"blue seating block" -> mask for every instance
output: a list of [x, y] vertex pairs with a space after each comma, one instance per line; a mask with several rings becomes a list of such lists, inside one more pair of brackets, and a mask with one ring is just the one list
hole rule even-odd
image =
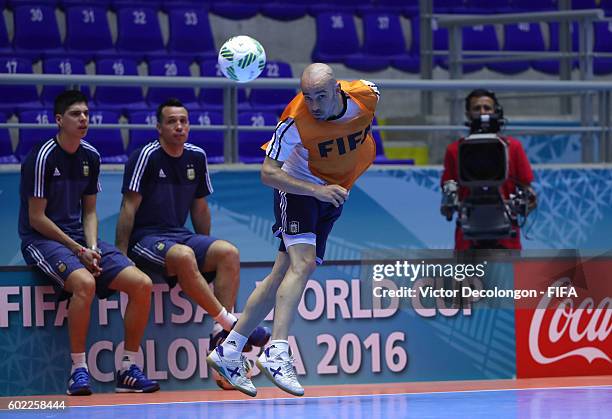
[[295, 20], [303, 17], [307, 14], [310, 2], [302, 1], [295, 1], [289, 2], [281, 0], [271, 0], [262, 3], [260, 11], [262, 15], [276, 20], [287, 21]]
[[[262, 163], [265, 157], [265, 153], [261, 148], [271, 137], [271, 133], [263, 131], [240, 131], [238, 135], [239, 162], [247, 163]], [[238, 116], [238, 121], [239, 125], [256, 126], [275, 126], [278, 120], [275, 114], [268, 112], [248, 112], [240, 112]]]
[[113, 45], [110, 28], [106, 13], [107, 9], [101, 6], [88, 5], [84, 6], [71, 6], [66, 9], [66, 35], [65, 46], [68, 53], [72, 56], [77, 56], [87, 62], [95, 58], [101, 58], [115, 55], [116, 51]]
[[[42, 105], [39, 99], [36, 87], [35, 85], [0, 85], [0, 111], [11, 113], [27, 109], [36, 108], [40, 108]], [[26, 58], [10, 57], [0, 57], [0, 72], [11, 74], [21, 73], [32, 74], [32, 61]]]
[[170, 56], [185, 59], [190, 62], [208, 59], [216, 58], [217, 53], [207, 12], [202, 8], [190, 8], [174, 9], [174, 8], [169, 11], [169, 32], [168, 51]]
[[255, 1], [239, 0], [213, 0], [210, 5], [210, 11], [215, 14], [229, 19], [236, 20], [248, 19], [255, 16], [259, 12], [260, 6], [259, 2]]
[[[147, 101], [151, 106], [156, 106], [171, 97], [179, 99], [188, 109], [197, 105], [195, 90], [189, 87], [149, 87], [147, 94]], [[191, 76], [188, 61], [177, 59], [154, 59], [149, 62], [149, 75], [154, 76], [174, 77], [179, 76], [187, 77]]]
[[[124, 86], [120, 87], [110, 86], [97, 86], [94, 95], [95, 102], [96, 106], [106, 109], [120, 110], [123, 112], [130, 110], [144, 109], [148, 107], [145, 103], [143, 95], [142, 88], [137, 86]], [[138, 72], [136, 62], [131, 59], [101, 59], [96, 62], [96, 74], [123, 76], [137, 76]]]
[[118, 36], [116, 47], [119, 53], [125, 57], [130, 57], [138, 61], [145, 59], [157, 58], [166, 56], [160, 25], [158, 19], [156, 9], [145, 7], [126, 7], [118, 9], [117, 13], [118, 31]]
[[[538, 23], [519, 23], [517, 24], [508, 24], [504, 26], [504, 46], [502, 51], [545, 51], [544, 39], [540, 27]], [[528, 70], [530, 66], [530, 61], [526, 60], [524, 61], [502, 62], [491, 63], [487, 65], [491, 70], [506, 74], [516, 74]]]
[[[224, 131], [199, 131], [191, 129], [189, 135], [188, 142], [189, 142], [204, 149], [207, 156], [208, 164], [224, 163]], [[189, 111], [190, 124], [192, 127], [198, 125], [202, 126], [219, 125], [223, 125], [223, 115], [219, 112], [194, 109]]]
[[[594, 22], [594, 52], [612, 53], [612, 22]], [[612, 73], [612, 58], [606, 57], [596, 57], [593, 62], [594, 74], [600, 75], [604, 75]]]
[[[15, 164], [20, 162], [13, 153], [11, 140], [9, 130], [3, 127], [0, 131], [0, 164]], [[0, 123], [6, 123], [6, 115], [1, 113], [0, 114]]]
[[129, 139], [126, 154], [129, 156], [138, 148], [158, 138], [158, 133], [156, 128], [157, 120], [155, 111], [151, 110], [143, 110], [139, 111], [128, 112], [128, 120], [130, 124], [146, 124], [152, 127], [149, 129], [129, 129]]
[[13, 44], [15, 50], [19, 55], [33, 59], [35, 61], [41, 58], [65, 53], [62, 45], [54, 8], [47, 5], [21, 5], [14, 8], [14, 26], [15, 30]]
[[127, 161], [120, 128], [108, 129], [98, 129], [92, 128], [97, 125], [110, 124], [114, 124], [119, 122], [119, 113], [115, 111], [94, 110], [90, 110], [89, 121], [89, 129], [85, 140], [97, 149], [100, 154], [102, 163], [112, 163], [116, 164], [123, 163]]
[[[21, 128], [19, 131], [18, 138], [19, 138], [15, 154], [20, 161], [23, 161], [25, 157], [29, 152], [33, 146], [41, 141], [54, 137], [57, 132], [57, 128]], [[45, 109], [39, 109], [37, 110], [30, 110], [21, 112], [17, 115], [20, 123], [54, 124], [55, 120], [52, 111]]]
[[[81, 59], [67, 57], [65, 58], [50, 58], [43, 60], [43, 74], [61, 74], [66, 76], [67, 83], [70, 79], [70, 75], [74, 74], [78, 74], [82, 75], [86, 74], [85, 65]], [[44, 85], [41, 94], [41, 99], [44, 106], [52, 108], [54, 103], [55, 97], [72, 86], [68, 84], [66, 86], [56, 85]], [[89, 98], [91, 98], [89, 87], [85, 85], [79, 89]]]
[[[296, 94], [296, 89], [274, 89], [252, 88], [250, 94], [249, 98], [252, 108], [261, 111], [266, 111], [275, 112], [280, 114], [288, 103], [293, 99]], [[267, 78], [289, 78], [293, 77], [290, 65], [287, 63], [279, 61], [268, 61], [260, 77]]]
[[394, 13], [381, 12], [365, 13], [362, 18], [364, 27], [364, 42], [362, 50], [364, 58], [350, 58], [345, 61], [346, 65], [352, 68], [359, 70], [367, 71], [373, 62], [377, 63], [378, 69], [383, 69], [389, 66], [395, 60], [407, 59], [408, 55], [402, 29], [399, 15]]
[[[219, 88], [201, 88], [200, 90], [198, 99], [201, 107], [206, 110], [223, 110], [223, 89]], [[200, 62], [200, 75], [203, 77], [224, 77], [218, 67], [217, 59], [213, 60], [207, 60]], [[239, 88], [237, 92], [238, 110], [246, 110], [250, 108], [245, 88]]]

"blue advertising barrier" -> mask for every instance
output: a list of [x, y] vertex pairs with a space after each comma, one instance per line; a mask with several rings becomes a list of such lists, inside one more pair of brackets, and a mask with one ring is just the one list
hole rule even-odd
[[[377, 282], [373, 280], [371, 264], [324, 265], [317, 269], [308, 283], [289, 338], [298, 375], [305, 386], [357, 383], [512, 378], [516, 374], [514, 316], [512, 307], [490, 308], [467, 304], [457, 307], [445, 300], [417, 293], [411, 297], [401, 296], [374, 298]], [[3, 268], [0, 272], [0, 372], [0, 396], [64, 393], [70, 366], [65, 302], [56, 304], [50, 282], [39, 273], [25, 268]], [[149, 377], [159, 380], [163, 390], [216, 388], [205, 361], [212, 324], [211, 317], [185, 297], [178, 287], [170, 291], [165, 283], [155, 283], [150, 318], [141, 347], [141, 360]], [[88, 364], [93, 380], [94, 392], [114, 391], [114, 371], [120, 360], [123, 334], [121, 314], [128, 297], [115, 295], [107, 300], [94, 299], [88, 338]], [[248, 264], [242, 267], [236, 312], [240, 312], [253, 288], [271, 269], [265, 264]], [[513, 281], [511, 264], [497, 263], [492, 271], [488, 269], [489, 284], [511, 289]], [[423, 278], [406, 284], [416, 290], [432, 288], [433, 280]], [[255, 386], [271, 386], [270, 382], [255, 371]], [[258, 347], [248, 354], [251, 361], [256, 358]], [[382, 286], [400, 289], [387, 281]], [[263, 324], [270, 326], [271, 312]]]

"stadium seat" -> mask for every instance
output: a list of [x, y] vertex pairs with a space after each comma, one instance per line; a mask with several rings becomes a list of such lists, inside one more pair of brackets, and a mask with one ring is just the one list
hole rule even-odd
[[34, 6], [44, 5], [47, 6], [54, 7], [58, 4], [58, 0], [0, 0], [0, 6], [4, 7], [5, 5], [10, 9], [14, 9], [18, 7], [26, 5], [29, 6], [35, 5]]
[[138, 61], [145, 59], [159, 58], [167, 55], [163, 42], [161, 30], [156, 11], [153, 8], [143, 7], [136, 8], [128, 7], [118, 9], [117, 13], [118, 33], [118, 37], [116, 45], [117, 50], [123, 57], [130, 57]]
[[404, 15], [408, 17], [412, 17], [418, 14], [419, 7], [418, 0], [378, 0], [376, 1], [372, 1], [357, 6], [357, 14], [362, 16], [366, 14], [375, 13], [391, 13], [399, 15]]
[[[593, 51], [596, 53], [612, 53], [612, 22], [608, 21], [609, 22], [595, 22], [593, 27], [594, 31], [594, 46]], [[595, 57], [593, 62], [594, 74], [599, 75], [604, 75], [612, 73], [612, 58], [608, 57]]]
[[[519, 23], [517, 24], [508, 24], [504, 26], [504, 46], [502, 51], [545, 51], [544, 39], [540, 27], [539, 23]], [[502, 62], [494, 62], [487, 65], [491, 70], [505, 74], [516, 74], [528, 70], [530, 66], [530, 61], [526, 60], [522, 61]]]
[[[353, 64], [363, 61], [361, 71], [373, 71], [385, 68], [388, 63], [384, 60], [372, 60], [368, 63], [361, 52], [353, 15], [346, 13], [321, 13], [316, 16], [316, 24], [317, 28], [316, 39], [316, 43], [312, 55], [312, 62], [337, 63], [345, 63], [348, 59]], [[369, 64], [371, 68], [367, 69]]]
[[605, 11], [605, 15], [608, 17], [612, 16], [612, 0], [600, 0], [599, 8], [603, 9]]
[[[120, 110], [125, 113], [128, 110], [135, 110], [148, 108], [144, 101], [142, 88], [137, 86], [123, 86], [119, 87], [111, 86], [97, 86], [94, 95], [95, 105], [101, 108], [112, 110]], [[138, 74], [136, 62], [131, 59], [119, 59], [101, 59], [96, 62], [96, 74], [111, 75], [115, 75], [120, 76], [124, 75], [137, 76]]]
[[[40, 108], [42, 105], [38, 97], [37, 89], [35, 85], [0, 85], [0, 111], [11, 113], [30, 108]], [[0, 57], [0, 72], [10, 74], [21, 73], [32, 74], [32, 61], [26, 58], [6, 57]]]
[[14, 55], [13, 51], [11, 43], [10, 43], [6, 26], [4, 19], [0, 19], [0, 56]]
[[[201, 107], [206, 110], [223, 110], [223, 88], [201, 88], [199, 94], [199, 102]], [[207, 60], [200, 63], [200, 75], [203, 77], [224, 77], [218, 67], [217, 60]], [[237, 92], [238, 110], [246, 110], [250, 108], [247, 98], [246, 91], [244, 88], [239, 88]]]
[[[499, 46], [496, 35], [495, 29], [493, 25], [477, 25], [475, 26], [463, 27], [462, 32], [462, 50], [464, 51], [463, 58], [477, 57], [464, 53], [471, 50], [488, 51], [499, 51]], [[449, 50], [448, 29], [435, 27], [434, 32], [434, 50]], [[484, 67], [484, 63], [465, 63], [462, 67], [463, 73], [468, 73], [480, 70]], [[438, 56], [434, 60], [440, 68], [449, 69], [449, 62], [448, 57], [442, 57]], [[481, 55], [479, 58], [483, 58]]]
[[411, 73], [418, 73], [420, 70], [420, 49], [419, 16], [414, 16], [410, 18], [411, 26], [411, 45], [407, 55], [395, 57], [391, 61], [391, 65], [399, 70]]
[[377, 61], [381, 70], [387, 67], [395, 60], [404, 60], [409, 59], [399, 15], [398, 14], [382, 12], [366, 13], [362, 17], [364, 28], [364, 40], [362, 50], [366, 58], [349, 58], [344, 62], [348, 67], [361, 70], [364, 62], [371, 66], [371, 61]]
[[450, 14], [456, 14], [469, 13], [469, 10], [466, 4], [466, 0], [435, 0], [433, 3], [433, 13]]
[[[172, 97], [180, 100], [188, 109], [197, 106], [197, 102], [195, 90], [189, 87], [149, 87], [147, 95], [147, 102], [152, 106], [156, 106], [163, 102], [167, 99]], [[176, 59], [157, 59], [149, 61], [149, 76], [160, 76], [173, 77], [178, 76], [189, 77], [191, 75], [187, 61]]]
[[66, 9], [66, 33], [65, 46], [68, 53], [72, 56], [80, 56], [86, 63], [94, 58], [101, 58], [114, 56], [116, 53], [112, 41], [111, 32], [107, 16], [107, 12], [106, 8], [99, 6], [71, 6]]
[[[0, 164], [15, 164], [20, 162], [13, 153], [11, 140], [9, 130], [3, 127], [0, 131]], [[5, 114], [0, 113], [0, 123], [5, 123], [7, 119]]]
[[[555, 59], [539, 60], [532, 61], [531, 66], [537, 70], [549, 74], [559, 74], [560, 64], [560, 58]], [[549, 30], [549, 46], [548, 51], [555, 52], [559, 52], [559, 23], [555, 22], [552, 22], [548, 24]], [[571, 42], [572, 44], [571, 51], [576, 52], [578, 51], [578, 23], [574, 21], [570, 27], [571, 35]], [[577, 67], [578, 61], [575, 57], [572, 61], [572, 68]]]
[[215, 14], [229, 19], [236, 20], [248, 19], [254, 17], [259, 11], [260, 5], [259, 1], [238, 0], [213, 0], [210, 5], [210, 11]]
[[239, 161], [245, 163], [262, 163], [266, 154], [260, 147], [271, 138], [274, 127], [277, 123], [278, 119], [275, 114], [267, 112], [240, 112], [238, 116], [238, 124], [244, 126], [271, 126], [270, 131], [239, 131], [238, 136], [238, 141]]
[[[261, 111], [269, 111], [281, 114], [285, 107], [296, 95], [296, 89], [274, 89], [252, 88], [250, 94], [249, 98], [252, 108]], [[293, 77], [290, 65], [287, 63], [279, 61], [268, 61], [260, 77], [267, 78], [289, 78]]]
[[114, 111], [90, 110], [89, 119], [89, 129], [85, 140], [97, 149], [101, 157], [101, 162], [118, 164], [127, 162], [120, 128], [108, 129], [95, 129], [95, 125], [112, 124], [119, 123], [119, 113]]
[[513, 0], [466, 0], [465, 7], [468, 13], [490, 14], [499, 13], [511, 13], [515, 11], [513, 8]]
[[210, 10], [210, 6], [211, 0], [204, 1], [200, 0], [162, 0], [162, 10], [168, 13], [174, 8], [198, 8], [203, 9], [208, 12]]
[[314, 0], [309, 3], [309, 12], [312, 16], [316, 16], [321, 13], [340, 13], [353, 14], [357, 12], [358, 7], [358, 3], [352, 0], [336, 0], [332, 2], [324, 0]]
[[[447, 51], [449, 47], [448, 36], [448, 28], [438, 26], [437, 20], [433, 18], [431, 27], [432, 29], [432, 41], [434, 50], [443, 51]], [[446, 56], [438, 55], [434, 55], [433, 60], [434, 65], [439, 67], [448, 68], [448, 59]], [[418, 17], [416, 20], [418, 21]]]
[[135, 8], [144, 7], [152, 8], [157, 10], [162, 9], [164, 2], [163, 0], [112, 0], [112, 8], [116, 10], [125, 7], [131, 7]]
[[260, 11], [262, 15], [272, 19], [283, 21], [289, 21], [298, 19], [303, 17], [307, 14], [309, 2], [303, 1], [294, 1], [290, 3], [282, 0], [273, 0], [262, 3]]
[[[32, 128], [20, 128], [18, 136], [18, 143], [15, 152], [16, 156], [21, 162], [36, 143], [54, 137], [57, 133], [57, 128], [44, 128], [40, 129]], [[19, 112], [17, 116], [20, 123], [32, 123], [45, 124], [49, 123], [54, 124], [55, 120], [52, 111], [44, 109]]]
[[516, 13], [517, 12], [525, 12], [548, 11], [558, 11], [558, 7], [557, 0], [512, 0], [512, 5]]
[[112, 3], [112, 0], [58, 0], [58, 4], [62, 9], [66, 9], [70, 7], [79, 6], [83, 6], [102, 7], [107, 9], [111, 7]]
[[130, 124], [146, 124], [151, 126], [151, 129], [129, 129], [129, 140], [126, 152], [129, 157], [134, 150], [158, 138], [158, 133], [156, 128], [157, 120], [155, 111], [137, 111], [128, 113], [128, 120]]
[[[464, 27], [462, 33], [463, 41], [463, 49], [466, 51], [487, 51], [496, 52], [500, 50], [495, 28], [493, 25], [474, 25], [476, 26]], [[468, 73], [482, 69], [486, 65], [483, 63], [470, 63], [468, 64], [464, 64], [464, 72]], [[464, 57], [468, 58], [471, 56], [467, 55]], [[479, 58], [485, 58], [487, 57], [479, 56]]]
[[[208, 163], [215, 164], [224, 162], [224, 133], [222, 130], [216, 131], [201, 131], [191, 129], [189, 135], [188, 142], [189, 142], [204, 149], [207, 156]], [[223, 118], [221, 112], [195, 110], [189, 112], [190, 123], [191, 127], [198, 125], [204, 126], [215, 125], [223, 125]]]
[[399, 4], [400, 9], [404, 16], [410, 19], [416, 16], [419, 16], [419, 0], [411, 0], [407, 1], [401, 0], [381, 0], [383, 7], [388, 7], [384, 4], [388, 4], [392, 7], [395, 7], [395, 4]]
[[584, 9], [594, 9], [598, 8], [601, 0], [572, 0], [571, 3], [571, 8], [575, 10]]
[[169, 36], [168, 47], [169, 55], [173, 57], [186, 59], [190, 62], [216, 58], [217, 54], [207, 12], [202, 8], [194, 8], [174, 9], [169, 9]]
[[14, 8], [14, 27], [15, 29], [13, 43], [16, 53], [22, 56], [30, 58], [35, 61], [43, 57], [53, 56], [58, 54], [63, 55], [65, 54], [61, 41], [60, 34], [53, 6], [41, 5], [21, 5]]
[[[43, 70], [43, 74], [62, 74], [67, 76], [67, 82], [71, 74], [86, 74], [84, 62], [80, 59], [76, 58], [49, 58], [44, 60], [42, 64]], [[57, 85], [49, 85], [43, 86], [40, 98], [43, 103], [43, 106], [52, 108], [54, 103], [55, 97], [65, 90], [72, 87], [69, 84], [65, 86]], [[81, 86], [80, 90], [89, 98], [91, 98], [90, 91], [88, 86]]]

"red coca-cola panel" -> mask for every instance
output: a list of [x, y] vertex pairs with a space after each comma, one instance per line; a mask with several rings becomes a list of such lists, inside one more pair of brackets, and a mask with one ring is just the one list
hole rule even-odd
[[534, 290], [536, 296], [521, 299], [516, 301], [515, 320], [516, 334], [517, 374], [518, 378], [597, 375], [612, 375], [612, 260], [598, 260], [569, 260], [523, 261], [515, 263], [515, 289]]

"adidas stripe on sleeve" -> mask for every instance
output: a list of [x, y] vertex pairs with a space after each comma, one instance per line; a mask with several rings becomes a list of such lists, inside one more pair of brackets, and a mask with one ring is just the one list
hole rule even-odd
[[360, 80], [360, 81], [372, 89], [372, 90], [376, 95], [378, 101], [380, 98], [380, 93], [378, 88], [376, 84], [366, 80]]
[[125, 168], [123, 189], [122, 187], [122, 194], [127, 191], [140, 192], [141, 191], [140, 186], [146, 170], [147, 164], [152, 153], [161, 147], [159, 142], [152, 142], [142, 148], [140, 152], [131, 156]]
[[56, 146], [54, 139], [50, 139], [41, 147], [37, 153], [34, 165], [34, 182], [33, 197], [38, 198], [45, 198], [46, 196], [45, 185], [46, 187], [46, 181], [45, 177], [46, 173], [46, 165], [48, 157]]
[[279, 122], [270, 141], [266, 150], [266, 154], [269, 158], [280, 161], [284, 161], [288, 159], [296, 145], [298, 145], [301, 141], [295, 122], [292, 118], [288, 118]]

